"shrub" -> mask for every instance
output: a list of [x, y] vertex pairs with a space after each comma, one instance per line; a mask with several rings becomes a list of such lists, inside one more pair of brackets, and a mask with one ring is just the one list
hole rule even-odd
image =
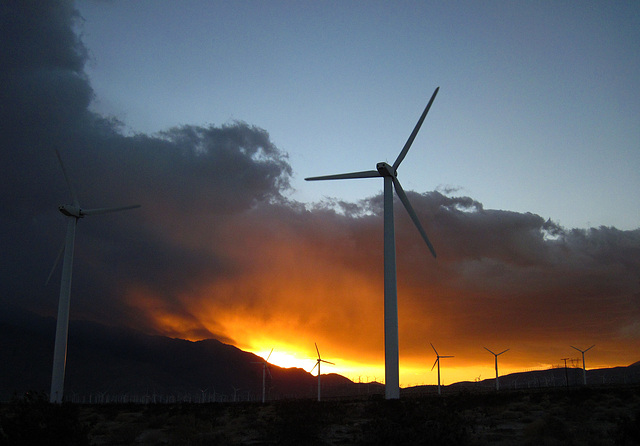
[[0, 445], [71, 445], [89, 445], [88, 428], [79, 421], [79, 414], [78, 407], [67, 403], [59, 404], [53, 404], [48, 402], [45, 394], [28, 392], [23, 398], [14, 398], [2, 409], [0, 417]]

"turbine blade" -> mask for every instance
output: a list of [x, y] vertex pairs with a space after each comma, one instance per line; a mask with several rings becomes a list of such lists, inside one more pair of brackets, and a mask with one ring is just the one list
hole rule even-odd
[[416, 125], [413, 131], [405, 144], [405, 145], [393, 165], [393, 169], [397, 169], [405, 157], [414, 140], [417, 135], [424, 120], [439, 90], [439, 87], [437, 87], [434, 92], [426, 107]]
[[438, 356], [438, 352], [437, 351], [431, 342], [430, 344], [432, 347], [437, 356]]
[[456, 356], [454, 356], [441, 356], [438, 358], [452, 358]]
[[486, 350], [494, 355], [495, 355], [495, 353], [489, 349], [485, 347], [482, 347], [486, 349], [484, 350]]
[[431, 369], [432, 372], [438, 362], [439, 361], [439, 357], [437, 357], [436, 360], [433, 365]]
[[265, 363], [266, 361], [267, 363], [274, 349], [273, 347], [271, 350], [271, 351], [266, 359]]
[[330, 364], [335, 365], [335, 363], [328, 361], [320, 359], [320, 361], [326, 363]]
[[499, 353], [498, 353], [497, 357], [498, 356], [510, 350], [511, 349], [507, 349]]
[[586, 352], [592, 348], [595, 347], [595, 344], [593, 345], [584, 351]]
[[569, 346], [580, 352], [582, 352], [582, 350], [578, 349], [578, 348], [571, 345]]
[[66, 170], [63, 163], [61, 156], [58, 150], [56, 149], [55, 148], [55, 152], [62, 170], [64, 176], [72, 198], [74, 206], [79, 207], [79, 202], [75, 191], [72, 185]]
[[317, 343], [313, 343], [315, 344], [315, 346], [318, 356], [318, 360], [320, 360], [320, 355], [319, 350], [317, 346]]
[[416, 213], [410, 203], [399, 181], [396, 177], [392, 177], [393, 182], [397, 194], [414, 223], [419, 232], [426, 243], [434, 258], [436, 258], [436, 254], [435, 250], [421, 224]]
[[364, 171], [348, 173], [320, 176], [310, 177], [304, 179], [307, 181], [327, 180], [344, 179], [372, 178], [376, 178], [381, 176], [377, 170], [370, 170], [368, 171]]
[[270, 370], [270, 367], [266, 367], [267, 373], [268, 371], [269, 377], [272, 379], [273, 378]]
[[313, 368], [308, 372], [311, 373], [312, 373], [314, 369], [318, 366], [319, 362], [317, 361]]
[[53, 274], [56, 269], [59, 262], [64, 252], [65, 248], [65, 243], [63, 243], [59, 251], [55, 260], [52, 268], [46, 280], [45, 285], [46, 286], [49, 282]]
[[81, 211], [82, 215], [95, 215], [108, 213], [139, 208], [142, 206], [140, 205], [130, 205], [128, 206], [108, 208], [102, 208], [83, 210]]

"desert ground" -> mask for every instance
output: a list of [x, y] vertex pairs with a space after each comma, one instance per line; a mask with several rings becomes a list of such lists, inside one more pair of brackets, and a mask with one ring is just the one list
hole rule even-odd
[[49, 404], [44, 395], [28, 394], [0, 406], [0, 445], [62, 444], [69, 445], [412, 445], [640, 445], [640, 385], [611, 387], [581, 387], [474, 393], [466, 391], [437, 395], [414, 395], [393, 401], [385, 401], [378, 395], [360, 399], [322, 401], [304, 400], [275, 401], [263, 404], [254, 402], [187, 404]]

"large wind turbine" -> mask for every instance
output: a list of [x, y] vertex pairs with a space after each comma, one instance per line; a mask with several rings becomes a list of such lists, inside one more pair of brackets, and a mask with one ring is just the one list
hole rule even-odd
[[268, 364], [268, 361], [273, 351], [273, 347], [271, 351], [265, 360], [259, 362], [255, 362], [253, 363], [258, 363], [263, 365], [262, 380], [262, 403], [266, 403], [266, 373], [268, 372], [270, 377], [272, 377]]
[[585, 350], [581, 350], [573, 346], [570, 346], [581, 353], [582, 355], [583, 375], [583, 383], [586, 387], [587, 383], [586, 376], [586, 370], [584, 354], [589, 350], [595, 346], [596, 345], [592, 345], [592, 346], [588, 348]]
[[495, 356], [495, 368], [496, 376], [495, 383], [496, 391], [500, 390], [499, 389], [498, 365], [498, 356], [504, 353], [510, 349], [507, 349], [497, 354], [485, 347], [482, 348], [484, 348]]
[[440, 371], [440, 359], [443, 358], [451, 358], [455, 356], [449, 356], [439, 355], [432, 343], [430, 343], [433, 349], [436, 354], [436, 360], [433, 365], [431, 370], [431, 372], [436, 365], [437, 365], [438, 379], [438, 393], [440, 396], [441, 392]]
[[334, 363], [321, 359], [321, 358], [318, 347], [317, 348], [317, 343], [314, 343], [315, 345], [318, 357], [317, 358], [316, 363], [312, 369], [311, 368], [310, 374], [317, 366], [318, 370], [318, 401], [321, 401], [321, 376], [320, 365], [322, 362], [330, 364], [335, 365]]
[[397, 169], [404, 159], [414, 140], [439, 90], [438, 86], [433, 94], [411, 134], [393, 165], [383, 162], [377, 163], [376, 170], [365, 171], [306, 178], [307, 181], [342, 179], [373, 178], [383, 177], [384, 181], [384, 312], [385, 346], [385, 399], [399, 399], [399, 352], [396, 267], [396, 257], [393, 208], [393, 188], [409, 214], [432, 254], [436, 258], [436, 253], [406, 195], [397, 177]]
[[81, 208], [77, 197], [58, 151], [56, 153], [74, 204], [59, 206], [59, 210], [64, 216], [69, 217], [65, 242], [57, 321], [50, 397], [50, 403], [61, 403], [63, 399], [63, 394], [66, 360], [70, 304], [70, 295], [76, 225], [78, 220], [83, 217], [131, 209], [141, 207], [137, 205], [109, 208], [85, 209]]

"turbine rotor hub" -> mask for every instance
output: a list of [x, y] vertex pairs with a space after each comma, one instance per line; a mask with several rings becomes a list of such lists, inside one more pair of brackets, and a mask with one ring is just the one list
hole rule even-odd
[[84, 217], [82, 210], [78, 207], [71, 205], [63, 205], [59, 206], [59, 211], [63, 214], [70, 217], [80, 218]]
[[397, 177], [397, 172], [392, 166], [385, 162], [381, 162], [377, 163], [376, 168], [382, 177]]

